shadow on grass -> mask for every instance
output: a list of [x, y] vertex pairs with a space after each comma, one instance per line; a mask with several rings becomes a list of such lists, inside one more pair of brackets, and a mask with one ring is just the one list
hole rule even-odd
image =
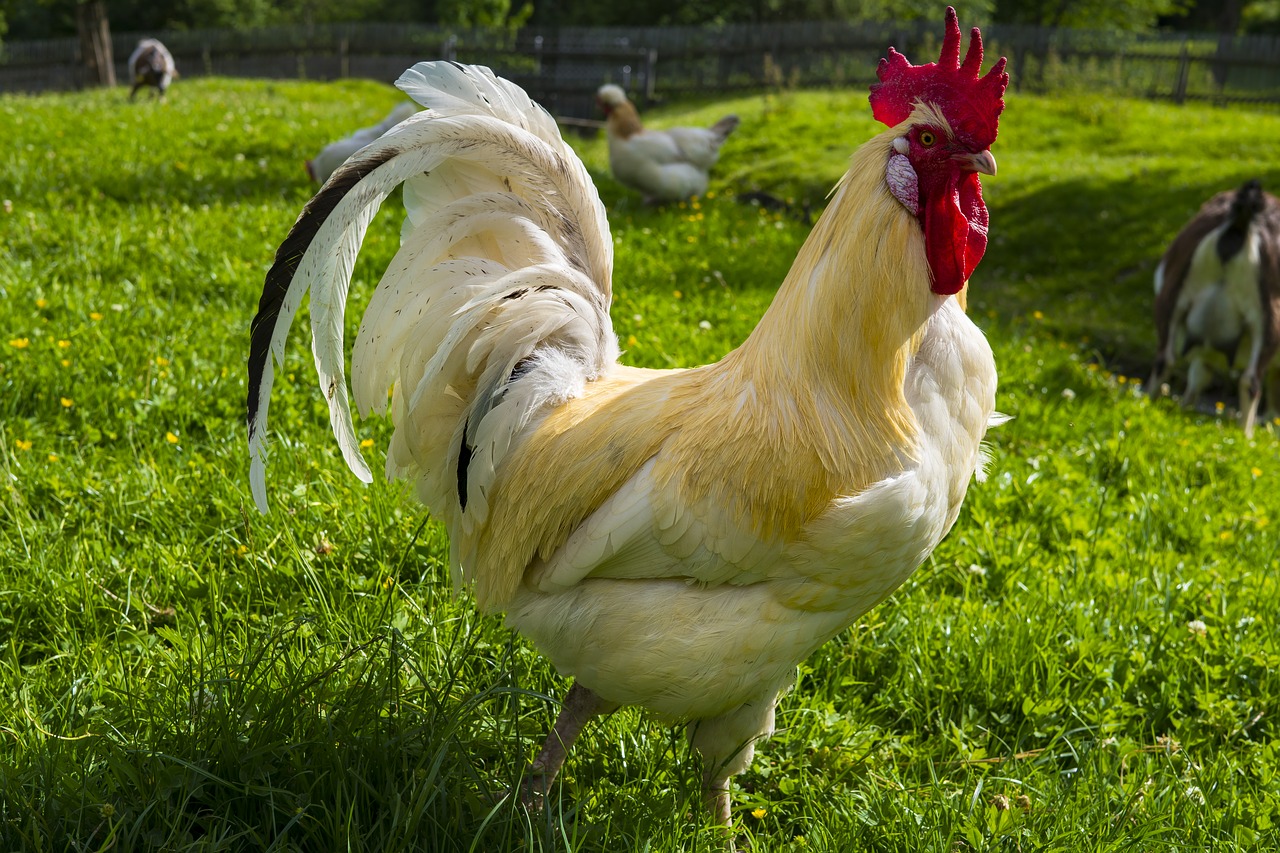
[[[584, 835], [572, 806], [557, 806], [532, 817], [505, 792], [519, 784], [525, 761], [526, 730], [544, 725], [525, 718], [550, 700], [515, 683], [507, 649], [481, 648], [460, 633], [455, 647], [423, 653], [393, 627], [362, 643], [320, 641], [308, 620], [298, 620], [232, 652], [226, 645], [193, 648], [160, 692], [123, 689], [105, 702], [115, 708], [82, 725], [82, 737], [44, 738], [45, 748], [31, 764], [0, 768], [6, 792], [5, 820], [0, 828], [7, 849], [171, 849], [452, 850], [556, 847], [553, 839]], [[79, 708], [69, 706], [60, 712], [67, 718], [40, 721], [51, 730], [74, 730]], [[450, 666], [427, 676], [419, 664], [424, 655], [444, 655]]]
[[1069, 344], [1080, 343], [1093, 350], [1101, 361], [1117, 373], [1146, 377], [1155, 344], [1152, 275], [1168, 243], [1206, 199], [1251, 177], [1261, 177], [1265, 185], [1280, 186], [1280, 168], [1261, 175], [1242, 172], [1233, 180], [1188, 182], [1184, 173], [1172, 168], [1155, 168], [1122, 179], [1084, 178], [1051, 182], [1007, 199], [998, 193], [990, 203], [992, 224], [991, 241], [972, 294], [975, 306], [1007, 323], [1021, 323], [1036, 311], [1042, 313], [1045, 330]]

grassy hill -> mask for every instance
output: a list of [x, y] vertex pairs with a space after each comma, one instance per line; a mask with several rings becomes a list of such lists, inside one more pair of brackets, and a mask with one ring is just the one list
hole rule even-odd
[[[399, 98], [388, 86], [202, 79], [176, 85], [167, 104], [126, 102], [123, 90], [0, 99], [0, 568], [0, 849], [550, 850], [713, 850], [717, 840], [700, 819], [697, 765], [681, 734], [627, 709], [586, 732], [546, 813], [530, 818], [503, 797], [542, 738], [564, 684], [525, 642], [448, 590], [444, 534], [397, 485], [359, 486], [337, 455], [299, 326], [273, 400], [272, 514], [258, 516], [248, 496], [243, 414], [248, 325], [272, 254], [310, 194], [301, 163], [325, 143], [381, 118]], [[1272, 423], [1247, 442], [1229, 412], [1189, 413], [1139, 394], [1154, 345], [1150, 275], [1166, 242], [1207, 196], [1254, 176], [1280, 188], [1280, 116], [1264, 111], [1011, 95], [995, 150], [1000, 175], [984, 181], [993, 239], [971, 287], [971, 311], [991, 339], [1002, 376], [998, 408], [1015, 419], [991, 433], [990, 481], [973, 487], [953, 534], [891, 599], [814, 655], [780, 708], [778, 733], [735, 787], [735, 815], [752, 850], [843, 851], [1274, 849], [1279, 811], [1280, 440]], [[707, 123], [732, 110], [743, 118], [702, 201], [654, 210], [609, 179], [603, 140], [575, 140], [608, 206], [616, 249], [614, 322], [631, 364], [685, 366], [719, 358], [748, 334], [785, 272], [852, 150], [876, 130], [863, 92], [790, 92], [654, 112], [653, 125]], [[362, 305], [397, 245], [398, 217], [389, 209], [372, 226], [351, 294]], [[736, 199], [757, 189], [791, 201], [795, 214], [764, 212]], [[357, 425], [379, 459], [387, 423]]]

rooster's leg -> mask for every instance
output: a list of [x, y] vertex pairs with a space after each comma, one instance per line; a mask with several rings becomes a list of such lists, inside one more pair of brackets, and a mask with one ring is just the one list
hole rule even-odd
[[540, 752], [534, 760], [526, 777], [521, 799], [528, 808], [538, 808], [548, 792], [576, 739], [586, 724], [595, 717], [615, 710], [619, 705], [603, 699], [576, 681], [566, 696], [560, 713]]
[[721, 771], [704, 771], [702, 780], [704, 803], [714, 822], [724, 830], [723, 845], [723, 853], [736, 853], [737, 848], [734, 841], [730, 791], [732, 777]]
[[703, 773], [703, 790], [704, 802], [714, 822], [722, 826], [728, 827], [731, 823], [730, 777], [717, 773], [708, 771]]

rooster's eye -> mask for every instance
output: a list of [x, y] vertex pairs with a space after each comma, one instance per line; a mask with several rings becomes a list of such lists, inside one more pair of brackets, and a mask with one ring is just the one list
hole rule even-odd
[[936, 137], [933, 132], [925, 130], [920, 133], [919, 137], [919, 141], [921, 145], [927, 148], [933, 146], [936, 141]]

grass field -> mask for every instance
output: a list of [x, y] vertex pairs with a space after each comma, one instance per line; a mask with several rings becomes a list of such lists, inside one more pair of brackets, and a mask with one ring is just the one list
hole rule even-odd
[[[585, 733], [544, 813], [530, 817], [504, 797], [545, 732], [564, 684], [528, 645], [448, 590], [443, 532], [394, 484], [359, 485], [336, 454], [305, 342], [296, 334], [272, 405], [271, 515], [259, 516], [249, 501], [243, 419], [247, 330], [273, 252], [309, 195], [301, 162], [324, 143], [383, 116], [398, 94], [374, 83], [180, 81], [166, 104], [126, 102], [123, 90], [0, 99], [0, 545], [0, 850], [714, 850], [718, 840], [699, 812], [698, 768], [681, 734], [626, 709]], [[1153, 348], [1150, 276], [1161, 249], [1205, 197], [1255, 175], [1280, 188], [1280, 115], [1090, 99], [1010, 97], [996, 149], [1000, 176], [985, 181], [993, 239], [972, 286], [971, 312], [989, 334], [1002, 376], [998, 408], [1015, 419], [992, 433], [991, 480], [973, 488], [953, 533], [897, 594], [811, 658], [779, 710], [779, 730], [734, 791], [740, 841], [768, 851], [1272, 850], [1280, 837], [1280, 438], [1270, 422], [1247, 442], [1229, 412], [1189, 413], [1139, 394]], [[876, 131], [863, 92], [791, 93], [659, 112], [655, 123], [706, 123], [733, 109], [742, 116], [705, 200], [655, 211], [608, 179], [603, 141], [576, 141], [608, 205], [617, 253], [613, 318], [631, 364], [686, 366], [718, 358], [751, 330], [808, 231], [801, 217], [764, 213], [734, 198], [760, 188], [817, 212], [853, 148]], [[372, 227], [351, 295], [362, 304], [395, 248], [399, 219], [389, 209]], [[377, 459], [389, 425], [359, 424]]]

